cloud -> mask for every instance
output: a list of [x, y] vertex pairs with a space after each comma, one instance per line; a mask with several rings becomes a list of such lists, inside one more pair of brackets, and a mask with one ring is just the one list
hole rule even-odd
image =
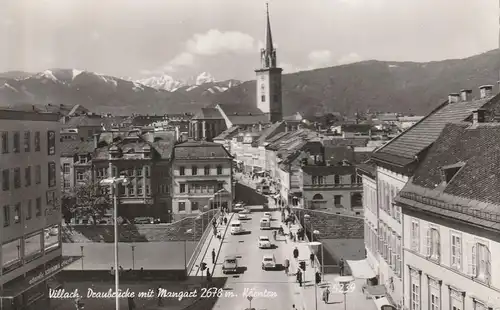
[[228, 52], [245, 53], [252, 52], [254, 51], [255, 41], [253, 37], [247, 34], [241, 32], [233, 31], [222, 32], [216, 29], [212, 29], [204, 34], [195, 34], [192, 39], [188, 40], [186, 43], [187, 51], [196, 55], [215, 55]]
[[190, 67], [194, 65], [195, 63], [195, 59], [194, 55], [188, 52], [182, 52], [169, 61], [160, 71], [167, 72], [173, 72], [177, 71], [180, 67]]
[[333, 57], [332, 53], [328, 50], [316, 50], [309, 53], [308, 56], [310, 67], [316, 68], [321, 67], [332, 65], [333, 61]]
[[347, 64], [357, 62], [362, 61], [362, 57], [356, 53], [352, 52], [347, 55], [340, 57], [337, 62], [341, 65], [343, 64]]

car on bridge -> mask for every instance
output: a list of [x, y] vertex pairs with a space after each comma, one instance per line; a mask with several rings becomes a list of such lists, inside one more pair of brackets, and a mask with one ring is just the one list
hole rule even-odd
[[242, 234], [244, 231], [242, 225], [240, 221], [232, 221], [230, 225], [230, 231], [231, 235], [235, 235]]
[[250, 215], [249, 215], [246, 213], [242, 213], [242, 212], [241, 210], [238, 214], [238, 220], [247, 220], [251, 219]]
[[258, 247], [262, 249], [268, 249], [272, 248], [272, 245], [269, 239], [269, 237], [265, 236], [260, 236], [258, 242]]
[[265, 212], [264, 214], [264, 218], [269, 218], [267, 219], [272, 220], [272, 213], [270, 212]]
[[269, 219], [264, 217], [260, 221], [260, 230], [267, 230], [271, 229], [271, 223]]
[[262, 268], [263, 270], [276, 269], [276, 261], [274, 255], [270, 254], [271, 255], [267, 255], [263, 256], [262, 263]]

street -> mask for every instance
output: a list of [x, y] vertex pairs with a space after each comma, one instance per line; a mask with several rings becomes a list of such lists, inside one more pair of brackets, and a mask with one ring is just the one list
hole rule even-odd
[[[213, 309], [245, 309], [249, 306], [249, 302], [244, 293], [249, 293], [253, 291], [255, 295], [252, 301], [252, 308], [259, 309], [291, 309], [295, 301], [294, 287], [297, 286], [294, 276], [287, 276], [283, 270], [273, 270], [265, 271], [260, 268], [263, 256], [267, 254], [274, 254], [277, 264], [281, 265], [286, 258], [290, 259], [292, 255], [291, 248], [287, 245], [283, 236], [278, 236], [278, 241], [273, 240], [272, 230], [260, 230], [259, 222], [264, 212], [250, 213], [251, 219], [243, 222], [243, 228], [251, 233], [239, 235], [231, 235], [228, 230], [220, 252], [215, 271], [214, 277], [229, 277], [224, 289], [233, 293], [235, 297], [220, 297]], [[222, 268], [224, 257], [229, 255], [236, 255], [238, 259], [238, 265], [242, 270], [240, 274], [232, 275], [223, 275]], [[276, 249], [259, 249], [257, 244], [259, 236], [268, 236], [272, 243], [276, 244]], [[280, 212], [273, 212], [273, 219], [272, 223], [274, 227], [279, 227]], [[258, 297], [264, 294], [269, 297]]]

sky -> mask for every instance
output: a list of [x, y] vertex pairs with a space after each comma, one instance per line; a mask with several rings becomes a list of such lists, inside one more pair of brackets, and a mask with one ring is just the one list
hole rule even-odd
[[[254, 78], [254, 71], [259, 65], [259, 50], [265, 40], [266, 0], [1, 0], [0, 21], [0, 72], [15, 70], [36, 72], [51, 68], [72, 68], [121, 77], [138, 79], [165, 74], [178, 79], [185, 79], [207, 71], [218, 80], [230, 79], [249, 80]], [[286, 73], [345, 64], [370, 59], [394, 61], [428, 61], [467, 57], [499, 47], [499, 0], [270, 0], [269, 5], [273, 37], [277, 50], [278, 63]]]

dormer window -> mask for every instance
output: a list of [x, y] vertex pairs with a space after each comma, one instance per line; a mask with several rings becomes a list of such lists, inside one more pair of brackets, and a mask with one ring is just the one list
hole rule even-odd
[[464, 162], [460, 162], [458, 163], [441, 167], [441, 181], [446, 184], [448, 184], [451, 180], [465, 164]]
[[79, 161], [82, 165], [83, 164], [87, 163], [87, 156], [85, 155], [79, 155]]

